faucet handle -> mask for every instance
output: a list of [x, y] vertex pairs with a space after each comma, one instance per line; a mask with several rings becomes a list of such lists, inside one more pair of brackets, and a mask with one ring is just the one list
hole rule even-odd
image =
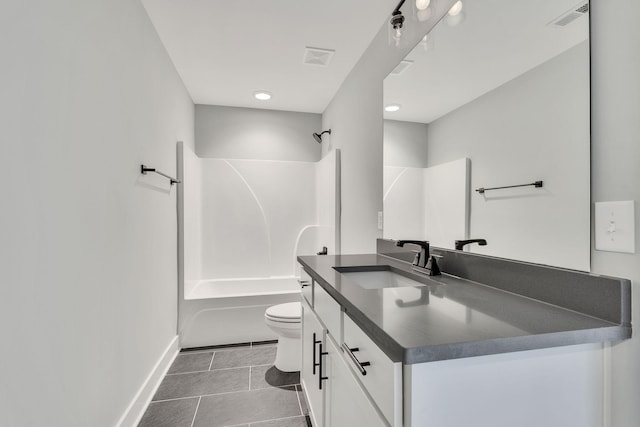
[[412, 263], [412, 265], [417, 266], [419, 265], [421, 253], [420, 251], [416, 251], [414, 259]]
[[432, 255], [427, 263], [425, 268], [429, 270], [429, 275], [432, 276], [441, 275], [441, 271], [439, 267], [437, 262], [437, 258], [433, 255]]

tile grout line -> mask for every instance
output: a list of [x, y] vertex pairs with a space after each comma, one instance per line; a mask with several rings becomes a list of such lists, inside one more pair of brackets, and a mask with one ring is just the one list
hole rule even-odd
[[192, 427], [194, 426], [195, 419], [198, 411], [202, 396], [199, 396], [197, 405], [192, 419], [191, 426]]
[[213, 352], [212, 355], [210, 363], [208, 370], [209, 371], [211, 371], [211, 366], [212, 368], [213, 361], [215, 357], [215, 352]]
[[298, 404], [300, 411], [301, 415], [304, 416], [304, 414], [302, 408], [300, 396], [300, 393], [302, 393], [302, 389], [300, 386], [300, 392], [298, 392], [298, 387], [296, 384], [295, 388], [296, 392], [296, 396], [298, 400]]
[[199, 395], [188, 396], [165, 399], [153, 401], [152, 403], [164, 402], [195, 398], [200, 397], [204, 397], [215, 396], [231, 394], [238, 393], [245, 393], [251, 391], [249, 390], [238, 390], [236, 391], [230, 391], [218, 393], [211, 393]]
[[[184, 375], [186, 374], [203, 373], [210, 372], [223, 371], [237, 369], [243, 369], [251, 367], [251, 365], [246, 365], [248, 366], [243, 366], [224, 368], [220, 368], [209, 370], [192, 371], [182, 372], [178, 372], [166, 375], [167, 377], [170, 376]], [[269, 366], [267, 365], [256, 365], [259, 366]]]
[[251, 391], [251, 376], [252, 368], [250, 365], [249, 370], [249, 391]]
[[[249, 427], [254, 426], [255, 424], [268, 422], [275, 421], [279, 421], [297, 418], [300, 417], [304, 418], [304, 416], [299, 415], [295, 415], [293, 416], [283, 417], [279, 418], [263, 420], [256, 421], [252, 423], [248, 423]], [[239, 426], [243, 425], [245, 424], [241, 424]], [[229, 426], [232, 427], [234, 426]]]

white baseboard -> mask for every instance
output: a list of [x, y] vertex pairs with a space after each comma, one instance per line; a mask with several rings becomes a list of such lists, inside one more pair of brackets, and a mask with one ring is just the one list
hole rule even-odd
[[136, 427], [140, 421], [147, 407], [165, 375], [179, 352], [178, 338], [177, 334], [170, 343], [144, 382], [120, 419], [116, 426], [119, 427]]

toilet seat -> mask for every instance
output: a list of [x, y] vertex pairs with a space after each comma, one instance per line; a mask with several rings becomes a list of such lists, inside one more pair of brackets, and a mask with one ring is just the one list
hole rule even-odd
[[266, 318], [274, 322], [287, 323], [300, 323], [301, 321], [302, 310], [300, 302], [293, 302], [289, 303], [279, 304], [268, 308], [265, 312], [265, 318]]

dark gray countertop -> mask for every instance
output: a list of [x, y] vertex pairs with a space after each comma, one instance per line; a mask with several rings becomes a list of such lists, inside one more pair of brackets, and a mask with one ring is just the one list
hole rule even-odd
[[[446, 274], [431, 277], [413, 272], [409, 263], [376, 254], [363, 255], [305, 256], [297, 258], [305, 269], [343, 308], [346, 314], [393, 360], [408, 364], [586, 343], [621, 340], [631, 336], [631, 324], [619, 324], [507, 291]], [[426, 286], [365, 289], [333, 267], [372, 266], [387, 265], [392, 271], [419, 281]]]

